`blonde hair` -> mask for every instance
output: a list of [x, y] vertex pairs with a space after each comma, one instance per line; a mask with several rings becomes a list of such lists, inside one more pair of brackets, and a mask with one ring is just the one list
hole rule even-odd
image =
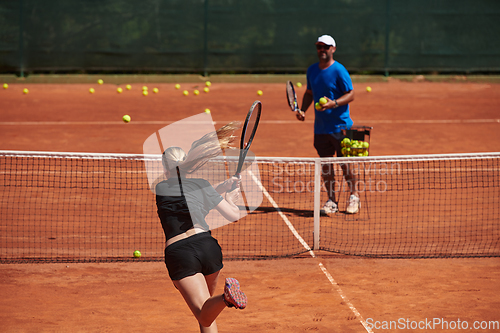
[[209, 159], [220, 155], [223, 150], [233, 148], [232, 145], [236, 137], [232, 133], [241, 126], [239, 122], [232, 122], [223, 126], [215, 132], [208, 133], [198, 140], [193, 143], [188, 153], [186, 153], [181, 147], [171, 147], [165, 150], [162, 156], [162, 161], [163, 167], [171, 173], [178, 167], [180, 173], [184, 175], [193, 173], [207, 163]]

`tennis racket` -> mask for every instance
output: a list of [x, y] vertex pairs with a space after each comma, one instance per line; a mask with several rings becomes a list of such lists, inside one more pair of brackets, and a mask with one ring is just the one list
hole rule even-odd
[[[242, 131], [240, 142], [240, 147], [239, 158], [235, 176], [239, 178], [246, 158], [250, 147], [253, 141], [259, 122], [261, 114], [262, 107], [262, 103], [259, 101], [255, 101], [252, 105], [247, 115], [243, 126]], [[236, 183], [234, 183], [233, 188], [236, 188]]]
[[289, 105], [292, 112], [296, 112], [298, 113], [297, 118], [302, 121], [304, 121], [305, 117], [305, 115], [303, 111], [298, 108], [297, 96], [296, 95], [293, 83], [291, 81], [287, 81], [286, 86], [287, 100]]

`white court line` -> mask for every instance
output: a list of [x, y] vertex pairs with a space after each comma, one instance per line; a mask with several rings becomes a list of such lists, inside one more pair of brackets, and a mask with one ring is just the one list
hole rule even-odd
[[[356, 120], [356, 123], [377, 124], [458, 124], [481, 123], [500, 123], [500, 119], [453, 119], [443, 120], [436, 119], [432, 120]], [[122, 121], [15, 121], [13, 122], [0, 122], [0, 126], [51, 126], [74, 125], [125, 125]], [[133, 120], [126, 125], [168, 125], [178, 121], [159, 121], [155, 120], [147, 121]], [[299, 124], [297, 120], [293, 119], [291, 120], [261, 120], [259, 124]], [[230, 122], [229, 120], [227, 121], [214, 121], [213, 124], [225, 124]], [[304, 123], [314, 123], [314, 120], [308, 120]]]
[[[300, 235], [286, 216], [280, 209], [276, 202], [265, 188], [258, 178], [249, 170], [250, 175], [254, 181], [279, 214], [294, 235], [309, 253], [313, 258], [317, 258], [314, 252]], [[364, 327], [368, 333], [373, 333], [373, 332], [368, 325], [362, 316], [346, 296], [343, 291], [333, 277], [324, 266], [320, 261], [318, 266], [328, 279], [343, 300], [348, 306], [358, 319]]]

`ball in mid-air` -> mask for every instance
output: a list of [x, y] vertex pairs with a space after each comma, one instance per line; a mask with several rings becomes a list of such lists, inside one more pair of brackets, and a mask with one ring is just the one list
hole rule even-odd
[[141, 252], [137, 250], [133, 252], [133, 254], [135, 258], [140, 258], [141, 256]]
[[104, 83], [102, 79], [100, 79], [97, 81], [99, 85], [102, 85]]
[[118, 87], [117, 90], [118, 93], [122, 93], [123, 91], [124, 90], [120, 87]]
[[92, 95], [95, 91], [95, 89], [94, 88], [90, 88], [89, 91]]
[[209, 110], [208, 108], [204, 110], [205, 113], [210, 114], [211, 113], [210, 108]]
[[369, 86], [367, 86], [366, 89], [367, 92], [371, 92], [372, 90], [373, 89]]
[[302, 87], [302, 83], [300, 82], [299, 82], [295, 85], [300, 88]]
[[26, 88], [24, 88], [23, 91], [24, 94], [28, 94], [29, 92], [30, 91]]
[[4, 89], [8, 89], [8, 84], [6, 83], [4, 83], [3, 86]]
[[189, 93], [187, 90], [184, 90], [183, 93], [183, 95], [187, 96]]
[[262, 90], [258, 90], [257, 93], [257, 95], [262, 96], [263, 95], [263, 91]]
[[126, 84], [126, 89], [128, 90], [132, 90], [130, 89], [132, 88], [130, 84], [128, 84], [127, 86]]
[[128, 115], [124, 115], [122, 118], [122, 119], [125, 123], [129, 123], [131, 121], [131, 117]]
[[179, 84], [175, 84], [175, 89], [180, 89], [181, 87], [181, 85]]
[[325, 97], [321, 97], [319, 100], [319, 102], [321, 105], [325, 105], [328, 101]]

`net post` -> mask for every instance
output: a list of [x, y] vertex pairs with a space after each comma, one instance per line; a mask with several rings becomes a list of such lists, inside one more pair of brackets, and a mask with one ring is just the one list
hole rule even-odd
[[317, 158], [314, 164], [314, 212], [313, 219], [314, 223], [313, 230], [313, 235], [314, 239], [313, 250], [319, 250], [320, 242], [320, 205], [321, 183], [321, 160]]

